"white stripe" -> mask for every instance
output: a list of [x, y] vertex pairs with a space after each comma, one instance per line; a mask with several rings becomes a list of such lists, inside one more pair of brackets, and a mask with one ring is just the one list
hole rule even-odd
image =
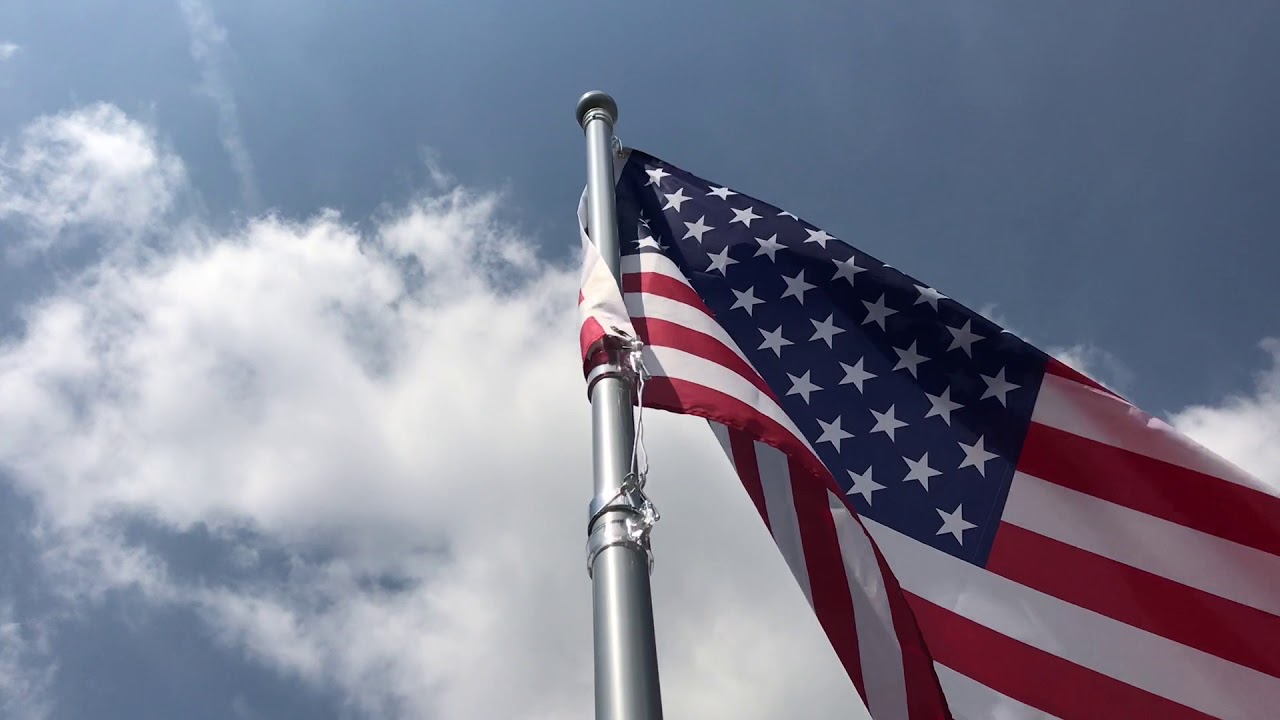
[[624, 275], [643, 272], [653, 273], [667, 276], [684, 284], [692, 289], [688, 279], [676, 264], [662, 253], [640, 253], [632, 255], [626, 255], [621, 258], [620, 272]]
[[817, 454], [790, 418], [775, 401], [737, 373], [709, 360], [688, 352], [672, 348], [646, 345], [642, 351], [646, 367], [653, 376], [666, 377], [688, 381], [726, 394], [746, 404], [764, 416], [779, 424], [812, 454], [816, 463]]
[[[588, 190], [584, 187], [577, 210], [583, 254], [583, 265], [580, 277], [580, 290], [583, 296], [583, 301], [579, 308], [580, 326], [589, 318], [594, 318], [605, 332], [612, 334], [615, 329], [634, 337], [635, 333], [629, 318], [625, 313], [619, 282], [613, 277], [595, 245], [586, 232]], [[618, 181], [631, 151], [625, 150], [614, 158], [614, 181]]]
[[1273, 495], [1280, 493], [1176, 431], [1166, 423], [1115, 397], [1094, 388], [1050, 374], [1045, 373], [1033, 412], [1033, 421], [1108, 445], [1134, 452]]
[[1280, 557], [1226, 540], [1018, 472], [1014, 477], [1002, 518], [1006, 522], [1087, 551], [1146, 571], [1188, 586], [1280, 616]]
[[870, 539], [839, 497], [828, 489], [828, 498], [849, 590], [852, 599], [863, 681], [867, 696], [866, 703], [871, 716], [877, 720], [907, 720], [909, 715], [901, 647], [895, 630], [886, 587]]
[[667, 321], [713, 337], [752, 367], [750, 362], [720, 324], [704, 313], [683, 303], [662, 296], [646, 293], [627, 293], [624, 297], [627, 311], [632, 318], [650, 318]]
[[939, 663], [935, 663], [934, 668], [950, 709], [956, 720], [1057, 720], [1056, 717], [1000, 693]]
[[1261, 720], [1274, 717], [1275, 708], [1280, 704], [1280, 679], [1243, 667], [1047, 595], [994, 574], [900, 534], [886, 526], [864, 519], [866, 525], [904, 589], [995, 631], [1076, 664], [1217, 717]]
[[634, 337], [635, 332], [618, 283], [610, 273], [596, 247], [583, 234], [583, 266], [580, 281], [580, 288], [583, 299], [579, 307], [580, 325], [585, 324], [588, 318], [594, 318], [607, 334], [617, 329]]
[[764, 443], [754, 442], [770, 531], [779, 549], [812, 609], [813, 600], [794, 501], [787, 458], [782, 452]]

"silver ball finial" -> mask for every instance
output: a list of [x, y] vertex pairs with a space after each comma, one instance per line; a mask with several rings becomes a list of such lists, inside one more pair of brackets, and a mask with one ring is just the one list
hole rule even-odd
[[585, 127], [586, 114], [595, 109], [599, 109], [608, 114], [612, 123], [616, 123], [618, 118], [618, 110], [616, 102], [610, 95], [602, 91], [591, 91], [584, 94], [579, 100], [576, 107], [576, 117], [580, 126]]

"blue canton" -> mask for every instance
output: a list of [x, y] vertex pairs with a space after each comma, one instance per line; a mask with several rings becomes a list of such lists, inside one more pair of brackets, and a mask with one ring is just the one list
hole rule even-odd
[[781, 400], [782, 408], [803, 433], [863, 516], [966, 561], [983, 566], [990, 552], [1048, 358], [1042, 352], [937, 291], [770, 204], [711, 183], [634, 149], [616, 187], [623, 254], [662, 253], [679, 267], [723, 327]]

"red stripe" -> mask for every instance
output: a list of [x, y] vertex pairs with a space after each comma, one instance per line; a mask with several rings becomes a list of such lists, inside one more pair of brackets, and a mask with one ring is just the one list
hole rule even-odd
[[1069, 380], [1094, 388], [1114, 397], [1122, 399], [1121, 396], [1092, 378], [1082, 373], [1054, 358], [1050, 357], [1046, 365], [1045, 372]]
[[751, 499], [767, 528], [771, 529], [765, 501], [754, 440], [742, 432], [732, 429], [726, 428], [729, 437], [731, 452], [736, 471], [747, 493]]
[[749, 363], [715, 337], [674, 322], [655, 318], [633, 318], [633, 324], [638, 337], [647, 344], [675, 349], [692, 354], [719, 365], [748, 381], [763, 394], [777, 401], [772, 389]]
[[806, 474], [798, 464], [792, 464], [790, 470], [792, 491], [810, 586], [814, 611], [832, 646], [865, 704], [867, 699], [851, 595], [825, 487]]
[[[731, 432], [739, 431], [788, 455], [792, 479], [800, 477], [802, 472], [809, 482], [828, 487], [844, 500], [846, 509], [857, 518], [856, 513], [823, 464], [785, 428], [746, 403], [722, 392], [683, 379], [655, 376], [646, 385], [645, 401], [647, 407], [698, 416], [727, 426]], [[933, 658], [926, 646], [904, 592], [880, 551], [876, 548], [876, 559], [885, 584], [895, 631], [901, 650], [910, 720], [946, 720], [951, 718], [933, 667]], [[846, 577], [841, 565], [840, 577]]]
[[1108, 445], [1037, 423], [1031, 423], [1018, 464], [1018, 469], [1035, 477], [1228, 540], [1280, 556], [1280, 499], [1262, 492], [1127, 450]]
[[[907, 596], [873, 538], [868, 533], [867, 537], [873, 550], [878, 568], [884, 582], [893, 628], [898, 641], [904, 678], [904, 686], [909, 720], [953, 720], [935, 671], [933, 656], [926, 644], [916, 619], [907, 601]], [[861, 526], [862, 522], [848, 497], [836, 492], [846, 510]]]
[[1280, 656], [1274, 652], [1274, 638], [1280, 638], [1280, 617], [1217, 596], [1052, 539], [1008, 523], [1001, 523], [986, 566], [988, 570], [1011, 580], [1149, 632], [1276, 677], [1280, 677]]
[[603, 328], [594, 317], [588, 317], [582, 324], [580, 330], [580, 342], [582, 357], [586, 361], [592, 348], [605, 337], [606, 334]]
[[624, 293], [645, 293], [670, 299], [689, 306], [704, 313], [710, 317], [715, 317], [698, 294], [688, 284], [664, 274], [652, 272], [624, 273], [622, 284]]
[[[936, 675], [933, 656], [926, 644], [916, 619], [907, 601], [907, 595], [899, 583], [873, 538], [868, 534], [886, 590], [894, 629], [901, 650], [909, 720], [951, 720], [952, 716]], [[847, 495], [837, 493], [849, 513], [862, 525], [861, 520]]]
[[905, 594], [935, 659], [942, 664], [1000, 693], [1064, 720], [1077, 718], [1093, 720], [1108, 718], [1158, 718], [1162, 720], [1202, 719], [1210, 716], [1074, 663], [1004, 635], [910, 593]]

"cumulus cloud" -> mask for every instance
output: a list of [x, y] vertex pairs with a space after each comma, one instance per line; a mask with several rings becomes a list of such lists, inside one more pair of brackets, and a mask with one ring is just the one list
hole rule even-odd
[[[582, 718], [591, 708], [590, 590], [584, 563], [585, 509], [590, 490], [589, 414], [576, 353], [576, 268], [547, 263], [529, 238], [496, 219], [500, 196], [448, 186], [388, 212], [363, 233], [332, 211], [302, 219], [260, 218], [224, 234], [154, 212], [146, 220], [169, 240], [153, 252], [108, 254], [25, 310], [25, 331], [0, 346], [0, 464], [42, 515], [45, 566], [67, 602], [90, 602], [112, 588], [130, 587], [156, 604], [178, 604], [198, 610], [218, 638], [265, 666], [341, 692], [368, 717]], [[659, 560], [654, 580], [666, 702], [671, 716], [730, 714], [739, 718], [845, 714], [859, 703], [807, 606], [703, 423], [650, 414], [654, 497], [666, 511], [655, 540]], [[121, 528], [143, 521], [176, 535], [200, 527], [234, 545], [248, 580], [188, 580], [161, 544], [140, 543]], [[146, 150], [159, 158], [155, 136], [110, 107], [91, 111], [140, 129]], [[275, 571], [252, 572], [269, 550], [285, 557]], [[142, 183], [168, 186], [163, 162]], [[787, 658], [789, 673], [777, 673], [778, 658]]]
[[190, 53], [201, 74], [201, 90], [214, 105], [217, 118], [219, 140], [228, 157], [239, 184], [242, 198], [247, 210], [254, 211], [261, 204], [253, 163], [242, 132], [235, 95], [224, 69], [230, 59], [230, 50], [225, 29], [218, 23], [209, 5], [201, 0], [183, 0], [181, 6], [190, 39]]
[[1276, 444], [1280, 435], [1280, 339], [1270, 338], [1261, 342], [1261, 349], [1269, 355], [1271, 366], [1257, 376], [1253, 393], [1230, 397], [1217, 404], [1192, 406], [1174, 414], [1170, 421], [1175, 428], [1206, 446], [1214, 449], [1260, 479], [1280, 489], [1280, 447]]
[[185, 181], [184, 164], [161, 145], [152, 129], [130, 118], [113, 105], [99, 104], [61, 114], [43, 117], [27, 126], [16, 143], [0, 143], [0, 223], [7, 223], [21, 240], [8, 248], [18, 253], [47, 250], [60, 240], [72, 242], [71, 236], [132, 237], [155, 229], [174, 204], [176, 193]]
[[8, 60], [17, 54], [21, 49], [20, 45], [10, 42], [0, 42], [0, 62]]

